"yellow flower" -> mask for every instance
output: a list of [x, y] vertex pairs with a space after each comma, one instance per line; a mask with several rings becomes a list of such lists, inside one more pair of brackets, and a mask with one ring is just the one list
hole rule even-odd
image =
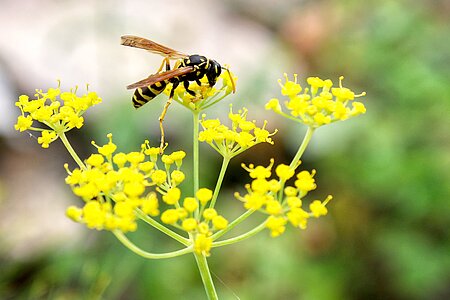
[[198, 203], [196, 199], [192, 197], [186, 197], [183, 202], [183, 206], [187, 211], [192, 213], [193, 212], [198, 208]]
[[332, 196], [330, 195], [324, 200], [324, 202], [319, 201], [321, 200], [314, 200], [310, 205], [310, 209], [313, 216], [317, 218], [321, 216], [326, 215], [328, 212], [326, 205], [332, 198]]
[[120, 153], [115, 154], [113, 158], [113, 162], [120, 168], [122, 168], [125, 164], [127, 161], [127, 155], [124, 153], [120, 152]]
[[104, 162], [104, 157], [102, 155], [98, 154], [91, 154], [91, 155], [86, 161], [87, 164], [91, 166], [98, 167]]
[[319, 217], [327, 214], [327, 209], [322, 203], [320, 200], [314, 200], [310, 205], [310, 209], [314, 217], [318, 218]]
[[101, 230], [103, 228], [104, 218], [104, 214], [101, 207], [100, 203], [97, 201], [90, 201], [82, 208], [83, 214], [83, 220], [88, 228]]
[[128, 182], [124, 184], [123, 190], [125, 194], [126, 194], [130, 197], [138, 197], [143, 194], [145, 190], [145, 186], [142, 182], [138, 181], [131, 181], [133, 182]]
[[168, 155], [162, 155], [161, 160], [166, 166], [166, 168], [169, 168], [171, 164], [175, 163], [174, 162], [174, 160]]
[[209, 256], [210, 254], [210, 250], [212, 246], [212, 239], [204, 234], [197, 234], [195, 238], [194, 245], [194, 251], [199, 254], [204, 254], [202, 255]]
[[281, 213], [282, 213], [282, 207], [280, 203], [276, 200], [272, 199], [266, 203], [266, 212], [271, 215], [277, 215]]
[[173, 184], [178, 185], [182, 182], [184, 181], [185, 177], [184, 173], [178, 170], [173, 170], [171, 174], [171, 180]]
[[155, 163], [150, 161], [146, 161], [141, 163], [138, 165], [139, 170], [143, 171], [144, 173], [148, 173], [154, 169], [155, 165]]
[[295, 181], [295, 185], [302, 193], [306, 193], [310, 191], [315, 189], [316, 187], [315, 181], [313, 177], [315, 174], [315, 170], [314, 170], [310, 173], [307, 171], [301, 171], [301, 172], [297, 174], [297, 180]]
[[209, 221], [210, 220], [211, 220], [218, 215], [216, 210], [213, 208], [208, 208], [203, 211], [203, 215], [204, 219]]
[[155, 170], [151, 175], [151, 179], [154, 184], [159, 185], [163, 184], [166, 180], [167, 179], [167, 175], [165, 171], [161, 170]]
[[161, 221], [166, 224], [175, 224], [179, 219], [179, 214], [176, 209], [168, 209], [162, 213], [161, 217]]
[[66, 212], [66, 216], [70, 218], [71, 219], [76, 222], [80, 222], [82, 219], [82, 211], [80, 208], [73, 206], [71, 206], [67, 208]]
[[242, 168], [249, 172], [249, 176], [252, 178], [262, 179], [271, 177], [271, 170], [274, 163], [274, 159], [273, 158], [270, 160], [270, 164], [266, 167], [260, 166], [254, 167], [253, 163], [248, 166], [248, 168], [245, 164], [241, 164]]
[[290, 196], [296, 196], [298, 191], [297, 190], [296, 188], [289, 186], [287, 186], [284, 190], [285, 195], [289, 197]]
[[307, 225], [307, 221], [309, 217], [309, 215], [307, 212], [300, 208], [291, 208], [291, 209], [286, 215], [289, 221], [292, 225], [292, 226], [297, 227], [303, 229], [305, 229]]
[[302, 206], [302, 200], [298, 197], [293, 196], [289, 196], [287, 197], [286, 198], [286, 202], [290, 208], [297, 208]]
[[287, 181], [288, 180], [295, 174], [295, 170], [289, 166], [287, 165], [281, 164], [277, 166], [275, 171], [276, 171], [277, 176], [283, 181]]
[[15, 130], [22, 132], [28, 129], [32, 126], [33, 120], [33, 119], [30, 115], [26, 116], [21, 116], [23, 115], [19, 116], [17, 122], [14, 126]]
[[285, 83], [283, 84], [281, 83], [281, 79], [278, 81], [281, 88], [281, 91], [282, 95], [290, 97], [294, 96], [298, 94], [302, 91], [301, 85], [297, 83], [297, 74], [294, 74], [294, 81], [290, 81], [286, 73], [284, 73], [285, 81]]
[[179, 200], [181, 195], [181, 191], [179, 188], [175, 187], [170, 189], [169, 189], [166, 194], [162, 196], [163, 201], [168, 204], [171, 205], [175, 205]]
[[210, 235], [208, 234], [210, 234], [210, 230], [208, 224], [204, 222], [200, 222], [202, 223], [198, 224], [198, 228], [197, 229], [199, 233], [207, 235], [206, 234]]
[[197, 222], [195, 218], [188, 218], [182, 221], [182, 227], [185, 231], [189, 232], [195, 230], [197, 226]]
[[218, 215], [212, 218], [212, 223], [214, 227], [216, 230], [220, 230], [225, 229], [228, 225], [228, 221], [222, 216]]
[[53, 131], [45, 130], [41, 132], [41, 137], [38, 137], [38, 143], [44, 148], [48, 148], [50, 143], [56, 140], [57, 136], [55, 132]]
[[265, 106], [265, 109], [268, 110], [273, 110], [275, 112], [280, 112], [282, 111], [281, 106], [278, 99], [274, 98], [273, 98], [269, 100]]
[[132, 165], [136, 165], [140, 163], [145, 160], [145, 155], [143, 153], [137, 152], [131, 152], [127, 154], [127, 161], [131, 163]]
[[269, 216], [269, 217], [266, 222], [266, 227], [271, 230], [271, 235], [272, 237], [276, 237], [282, 234], [285, 230], [285, 225], [287, 221], [282, 217]]
[[[117, 148], [117, 147], [112, 141], [112, 135], [110, 132], [107, 136], [109, 140], [108, 144], [105, 145], [101, 147], [98, 147], [98, 152], [108, 158], [110, 158]], [[94, 144], [95, 146], [95, 143]]]
[[244, 198], [243, 198], [245, 203], [244, 206], [247, 209], [251, 209], [256, 210], [260, 208], [266, 203], [267, 199], [265, 195], [264, 194], [256, 193], [252, 193], [244, 196]]
[[201, 124], [204, 130], [199, 133], [199, 141], [206, 142], [211, 145], [211, 147], [221, 154], [222, 156], [231, 158], [259, 143], [265, 142], [273, 144], [271, 137], [277, 132], [269, 133], [265, 128], [268, 122], [264, 121], [263, 127], [257, 127], [254, 121], [249, 121], [246, 119], [248, 111], [245, 107], [237, 113], [233, 113], [231, 104], [228, 116], [232, 124], [231, 129], [221, 123], [217, 119], [211, 120], [205, 120], [205, 115], [202, 116]]
[[207, 202], [211, 200], [213, 195], [211, 190], [210, 190], [206, 188], [201, 188], [196, 192], [196, 196], [198, 200], [199, 200], [203, 207]]
[[144, 199], [141, 204], [141, 209], [144, 213], [149, 215], [151, 216], [155, 216], [159, 215], [158, 202], [158, 200], [155, 193], [152, 193]]

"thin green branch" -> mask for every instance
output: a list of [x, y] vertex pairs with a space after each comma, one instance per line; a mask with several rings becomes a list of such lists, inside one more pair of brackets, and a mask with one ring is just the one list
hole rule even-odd
[[[193, 111], [193, 178], [193, 196], [198, 191], [199, 187], [199, 139], [198, 141], [199, 133], [199, 111]], [[194, 216], [198, 217], [199, 213], [199, 209], [197, 209]]]
[[217, 232], [211, 236], [211, 237], [213, 241], [219, 238], [231, 230], [236, 226], [242, 222], [252, 214], [256, 210], [251, 209], [249, 210], [248, 210], [240, 216], [233, 221], [224, 229]]
[[224, 157], [222, 163], [221, 169], [219, 174], [213, 195], [212, 199], [209, 206], [210, 208], [214, 208], [221, 186], [223, 182], [224, 176], [226, 172], [230, 159], [226, 157]]
[[150, 225], [162, 232], [171, 237], [182, 244], [186, 246], [188, 246], [192, 243], [189, 241], [190, 240], [185, 238], [173, 231], [169, 229], [152, 218], [150, 217], [139, 209], [135, 209], [136, 212], [139, 218]]
[[81, 169], [86, 169], [86, 167], [85, 165], [76, 153], [69, 141], [64, 133], [65, 132], [63, 132], [59, 134], [59, 136], [64, 145], [68, 151], [69, 153]]
[[296, 169], [298, 167], [300, 159], [301, 158], [309, 143], [315, 130], [316, 129], [312, 127], [308, 127], [308, 129], [299, 148], [292, 161], [290, 165], [290, 168]]
[[150, 259], [162, 259], [171, 258], [183, 255], [189, 253], [193, 252], [193, 246], [191, 245], [185, 248], [175, 251], [164, 253], [151, 253], [143, 250], [137, 246], [128, 239], [123, 232], [116, 230], [112, 232], [120, 242], [126, 247], [133, 252], [142, 257]]
[[265, 221], [259, 225], [251, 230], [245, 233], [235, 237], [228, 239], [216, 242], [213, 242], [212, 247], [218, 247], [233, 244], [242, 241], [251, 237], [255, 235], [264, 229], [266, 224], [266, 221]]

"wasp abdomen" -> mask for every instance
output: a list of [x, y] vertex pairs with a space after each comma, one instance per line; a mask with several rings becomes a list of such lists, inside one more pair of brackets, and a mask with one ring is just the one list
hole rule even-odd
[[135, 91], [132, 100], [134, 108], [138, 108], [145, 104], [163, 92], [168, 82], [164, 81], [160, 81], [150, 86], [141, 88], [137, 88]]

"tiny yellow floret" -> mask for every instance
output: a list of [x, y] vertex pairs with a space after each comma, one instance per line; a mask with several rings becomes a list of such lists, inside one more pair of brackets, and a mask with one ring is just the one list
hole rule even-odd
[[204, 219], [209, 221], [210, 220], [211, 220], [218, 215], [216, 210], [213, 208], [208, 208], [203, 211], [203, 215]]
[[290, 179], [295, 173], [295, 170], [289, 166], [284, 164], [281, 164], [277, 166], [275, 171], [277, 175], [282, 181], [286, 181]]
[[213, 194], [211, 190], [206, 188], [201, 188], [197, 191], [196, 196], [198, 200], [199, 200], [202, 205], [206, 205], [206, 203], [212, 199], [212, 196]]
[[183, 219], [182, 225], [183, 229], [188, 232], [195, 230], [197, 226], [197, 222], [195, 218], [188, 218], [184, 220]]
[[174, 187], [170, 189], [169, 189], [166, 194], [162, 196], [163, 201], [168, 204], [171, 205], [175, 205], [179, 200], [181, 195], [181, 191], [179, 188], [175, 187]]
[[186, 197], [183, 202], [183, 206], [187, 211], [192, 213], [193, 212], [198, 208], [198, 200], [193, 197]]
[[216, 230], [220, 230], [225, 229], [228, 225], [228, 221], [222, 216], [218, 215], [214, 217], [213, 216], [212, 223], [213, 225]]

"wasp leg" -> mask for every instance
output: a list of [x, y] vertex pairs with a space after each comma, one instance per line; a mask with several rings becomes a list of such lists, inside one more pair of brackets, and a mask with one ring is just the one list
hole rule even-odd
[[166, 145], [165, 144], [165, 137], [163, 125], [163, 122], [168, 109], [172, 101], [173, 95], [174, 97], [174, 92], [176, 88], [179, 84], [179, 82], [180, 81], [176, 80], [174, 81], [173, 82], [173, 86], [171, 90], [169, 98], [166, 103], [162, 112], [159, 118], [160, 128], [161, 135], [160, 146], [160, 154], [162, 154]]
[[161, 65], [156, 73], [156, 74], [161, 72], [164, 66], [166, 67], [166, 71], [169, 71], [170, 69], [170, 60], [166, 57], [165, 57], [162, 62]]
[[188, 82], [187, 80], [183, 82], [184, 87], [186, 91], [187, 92], [191, 95], [194, 96], [196, 96], [196, 93], [193, 91], [189, 89], [189, 80]]

